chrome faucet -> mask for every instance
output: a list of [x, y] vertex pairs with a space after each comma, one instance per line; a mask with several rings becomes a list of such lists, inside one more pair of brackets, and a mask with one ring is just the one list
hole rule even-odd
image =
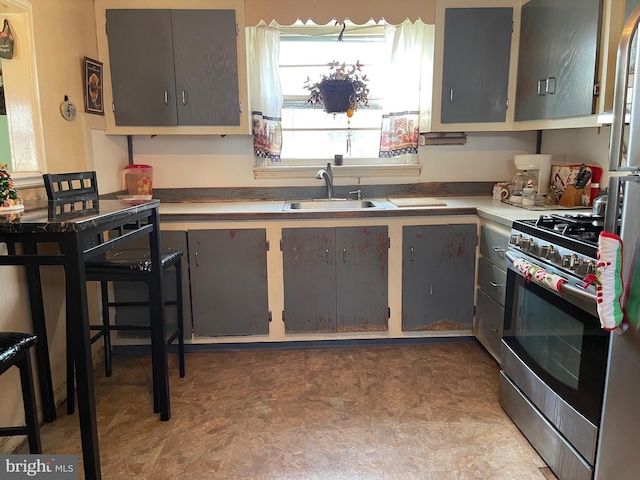
[[326, 199], [333, 199], [333, 174], [331, 164], [327, 163], [326, 169], [322, 169], [317, 172], [315, 178], [318, 179], [324, 179], [326, 184]]

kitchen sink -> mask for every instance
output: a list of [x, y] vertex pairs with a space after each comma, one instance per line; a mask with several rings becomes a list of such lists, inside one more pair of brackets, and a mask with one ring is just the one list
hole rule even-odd
[[355, 210], [375, 208], [382, 208], [379, 204], [374, 201], [368, 200], [340, 199], [311, 199], [313, 200], [291, 201], [286, 201], [283, 210]]

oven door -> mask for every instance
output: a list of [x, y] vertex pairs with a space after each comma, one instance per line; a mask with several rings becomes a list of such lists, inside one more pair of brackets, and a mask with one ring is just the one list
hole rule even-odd
[[[592, 466], [595, 458], [595, 450], [603, 397], [609, 333], [601, 328], [596, 309], [595, 292], [593, 286], [586, 290], [570, 280], [561, 287], [565, 292], [556, 292], [526, 279], [510, 262], [508, 266], [502, 352], [502, 370], [509, 379], [546, 418], [581, 454]], [[563, 273], [548, 265], [539, 265], [548, 272], [558, 275]], [[537, 262], [519, 252], [515, 254], [532, 263]], [[509, 251], [508, 255], [512, 261], [515, 255]]]

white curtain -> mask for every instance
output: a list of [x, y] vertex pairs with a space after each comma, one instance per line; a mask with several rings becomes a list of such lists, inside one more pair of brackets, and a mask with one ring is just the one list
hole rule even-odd
[[380, 146], [380, 157], [392, 157], [405, 154], [417, 155], [419, 131], [421, 127], [426, 131], [430, 122], [432, 89], [434, 26], [425, 24], [419, 20], [413, 23], [407, 20], [398, 25], [387, 25], [385, 29], [386, 44], [390, 67], [385, 82], [384, 100], [385, 99]]
[[248, 68], [249, 76], [250, 105], [254, 139], [254, 156], [273, 162], [279, 162], [282, 145], [281, 114], [283, 103], [283, 99], [278, 68], [279, 61], [280, 35], [276, 24], [268, 25], [263, 23], [257, 26], [246, 28], [249, 62]]

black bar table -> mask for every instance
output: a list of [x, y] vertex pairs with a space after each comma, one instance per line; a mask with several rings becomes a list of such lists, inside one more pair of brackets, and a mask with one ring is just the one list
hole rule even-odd
[[[7, 244], [7, 255], [0, 255], [0, 265], [26, 266], [34, 333], [39, 336], [36, 351], [39, 381], [45, 421], [52, 422], [55, 418], [55, 410], [39, 267], [43, 265], [63, 265], [65, 274], [67, 319], [71, 332], [72, 350], [76, 368], [76, 381], [85, 479], [100, 479], [101, 475], [91, 352], [85, 266], [85, 262], [142, 235], [149, 235], [153, 279], [150, 289], [151, 340], [154, 390], [154, 408], [164, 422], [171, 418], [162, 285], [162, 270], [160, 263], [159, 200], [134, 201], [102, 199], [98, 201], [25, 202], [25, 212], [0, 214], [0, 244]], [[38, 244], [58, 244], [59, 253], [39, 253]]]

